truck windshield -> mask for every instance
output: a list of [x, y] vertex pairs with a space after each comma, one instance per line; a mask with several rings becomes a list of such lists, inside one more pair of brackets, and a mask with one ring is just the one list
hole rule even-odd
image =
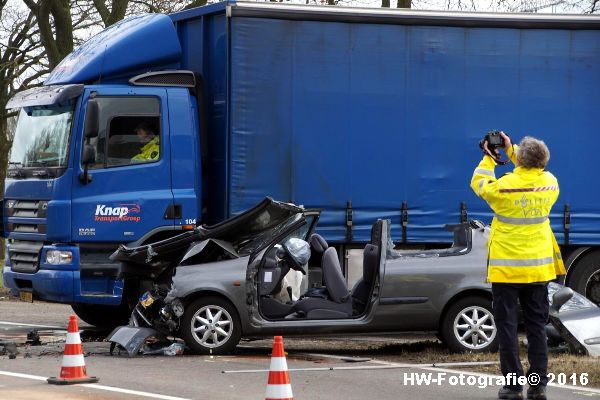
[[73, 117], [74, 105], [67, 106], [39, 107], [31, 107], [21, 110], [16, 129], [10, 154], [9, 168], [46, 167], [66, 167], [68, 154], [68, 146], [71, 127]]

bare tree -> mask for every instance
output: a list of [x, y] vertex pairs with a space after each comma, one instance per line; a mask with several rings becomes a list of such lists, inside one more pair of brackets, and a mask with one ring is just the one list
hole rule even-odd
[[129, 0], [112, 0], [109, 8], [104, 0], [93, 0], [93, 3], [105, 27], [107, 27], [121, 20], [125, 17], [127, 10]]

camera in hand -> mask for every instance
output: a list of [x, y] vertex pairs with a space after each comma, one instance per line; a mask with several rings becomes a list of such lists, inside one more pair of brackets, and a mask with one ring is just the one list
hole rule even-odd
[[487, 133], [485, 140], [487, 140], [488, 144], [488, 149], [493, 150], [497, 148], [502, 148], [505, 146], [504, 139], [498, 130], [492, 130]]
[[488, 149], [493, 152], [499, 148], [503, 148], [505, 144], [504, 139], [501, 135], [501, 131], [497, 130], [491, 130], [486, 134], [484, 138], [480, 141], [479, 146], [482, 149], [484, 149], [483, 145], [486, 141], [488, 144]]

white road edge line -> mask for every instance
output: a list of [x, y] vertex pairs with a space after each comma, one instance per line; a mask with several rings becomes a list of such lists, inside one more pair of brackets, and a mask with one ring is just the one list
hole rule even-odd
[[48, 328], [53, 329], [68, 330], [64, 327], [61, 327], [45, 325], [34, 324], [20, 323], [4, 321], [0, 321], [0, 325], [5, 325], [22, 326], [31, 327]]
[[[157, 399], [166, 400], [191, 400], [184, 398], [164, 395], [121, 388], [96, 384], [81, 384], [79, 385], [95, 389], [121, 393], [153, 398]], [[39, 376], [5, 371], [0, 371], [0, 375], [15, 377], [19, 378], [35, 380], [42, 381], [46, 381], [48, 378]]]

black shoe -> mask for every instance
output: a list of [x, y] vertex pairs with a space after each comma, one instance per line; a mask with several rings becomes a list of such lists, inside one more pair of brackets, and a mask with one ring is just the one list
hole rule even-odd
[[543, 386], [540, 385], [536, 386], [530, 386], [527, 390], [527, 399], [530, 400], [545, 400], [547, 399], [546, 394], [546, 386]]
[[523, 395], [522, 390], [514, 390], [507, 387], [503, 387], [499, 390], [498, 395], [498, 399], [509, 400], [519, 400], [523, 399]]

